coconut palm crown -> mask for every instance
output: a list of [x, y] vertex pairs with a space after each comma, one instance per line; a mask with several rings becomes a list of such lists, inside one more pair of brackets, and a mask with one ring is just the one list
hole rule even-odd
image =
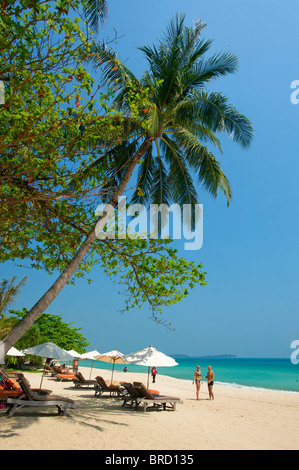
[[[230, 53], [216, 54], [206, 57], [213, 41], [202, 39], [201, 34], [205, 26], [199, 20], [192, 29], [184, 25], [185, 15], [177, 15], [170, 23], [166, 33], [157, 45], [140, 47], [148, 63], [149, 67], [140, 80], [117, 58], [116, 53], [100, 44], [94, 46], [94, 66], [101, 70], [103, 81], [113, 83], [119, 92], [115, 99], [115, 105], [121, 109], [126, 108], [132, 87], [136, 94], [146, 92], [149, 104], [139, 110], [139, 121], [135, 119], [125, 119], [123, 124], [124, 139], [112, 147], [106, 155], [109, 159], [109, 182], [106, 189], [110, 189], [110, 195], [119, 184], [127, 166], [139, 148], [138, 180], [132, 202], [146, 204], [169, 204], [174, 202], [180, 205], [198, 203], [198, 193], [195, 187], [196, 178], [210, 194], [216, 197], [219, 191], [224, 193], [229, 204], [231, 197], [231, 189], [229, 181], [222, 171], [219, 162], [206, 144], [211, 144], [222, 153], [219, 135], [224, 132], [244, 148], [248, 148], [253, 136], [253, 129], [250, 120], [240, 113], [228, 102], [228, 98], [219, 92], [208, 92], [206, 87], [213, 79], [237, 72], [238, 59]], [[93, 170], [104, 161], [102, 155], [86, 172]], [[140, 145], [145, 143], [143, 154], [140, 158]]]

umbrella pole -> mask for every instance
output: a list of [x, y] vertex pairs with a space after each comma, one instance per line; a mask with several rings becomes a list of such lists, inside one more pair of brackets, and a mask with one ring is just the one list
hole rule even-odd
[[150, 367], [148, 367], [148, 377], [147, 388], [149, 388], [149, 383], [150, 371]]
[[[90, 372], [89, 381], [91, 379], [92, 369], [93, 371], [94, 359], [92, 362], [92, 366]], [[89, 389], [89, 384], [88, 387]]]
[[41, 389], [44, 376], [44, 371], [43, 371], [41, 379], [40, 386], [39, 388]]
[[113, 378], [114, 372], [115, 362], [113, 361], [112, 375], [111, 378], [111, 386], [113, 382]]

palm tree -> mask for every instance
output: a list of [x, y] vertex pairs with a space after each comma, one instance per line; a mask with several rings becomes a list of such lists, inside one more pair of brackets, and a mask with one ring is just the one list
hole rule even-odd
[[[95, 46], [95, 50], [102, 68], [104, 79], [116, 82], [120, 92], [116, 100], [118, 106], [123, 107], [128, 105], [131, 91], [145, 90], [150, 99], [149, 108], [140, 113], [144, 119], [128, 119], [124, 124], [126, 131], [125, 142], [114, 147], [109, 154], [101, 157], [95, 164], [107, 162], [112, 174], [117, 173], [110, 179], [111, 191], [104, 213], [98, 220], [68, 266], [49, 289], [15, 328], [4, 339], [4, 350], [6, 351], [17, 342], [26, 331], [47, 308], [71, 278], [95, 241], [97, 231], [102, 230], [113, 210], [118, 205], [118, 198], [122, 196], [138, 164], [142, 163], [139, 170], [139, 187], [143, 189], [134, 195], [134, 200], [148, 201], [151, 197], [154, 201], [168, 202], [172, 197], [178, 204], [197, 202], [197, 192], [193, 183], [193, 173], [210, 193], [216, 196], [219, 189], [223, 191], [229, 202], [231, 195], [229, 182], [221, 170], [220, 164], [204, 144], [211, 141], [221, 151], [220, 143], [216, 133], [226, 132], [244, 148], [248, 147], [252, 138], [252, 127], [250, 121], [229, 104], [227, 98], [219, 93], [208, 93], [205, 88], [205, 84], [216, 78], [236, 71], [237, 59], [230, 54], [215, 55], [208, 59], [203, 59], [212, 42], [200, 39], [203, 26], [199, 23], [192, 29], [184, 27], [184, 15], [172, 21], [165, 36], [158, 46], [141, 48], [149, 63], [149, 69], [139, 81], [129, 69], [117, 59], [115, 54], [101, 46]], [[90, 167], [85, 174], [88, 178]]]
[[[249, 146], [253, 134], [251, 122], [236, 110], [221, 93], [206, 91], [206, 84], [219, 77], [234, 73], [237, 69], [237, 58], [230, 53], [216, 54], [206, 60], [206, 55], [212, 42], [201, 39], [201, 33], [205, 26], [198, 22], [194, 28], [184, 27], [184, 15], [171, 21], [166, 35], [158, 46], [145, 46], [140, 48], [148, 62], [149, 68], [140, 80], [122, 63], [117, 58], [115, 52], [107, 51], [104, 45], [95, 45], [95, 66], [103, 71], [103, 80], [116, 83], [120, 91], [114, 102], [121, 109], [128, 107], [128, 101], [132, 87], [140, 93], [145, 90], [149, 97], [148, 107], [140, 109], [140, 121], [126, 120], [124, 127], [125, 140], [109, 150], [107, 157], [109, 162], [113, 161], [105, 193], [107, 201], [113, 191], [120, 183], [128, 166], [127, 162], [135, 162], [140, 159], [140, 153], [135, 153], [142, 143], [144, 151], [138, 173], [138, 182], [132, 202], [144, 204], [152, 203], [158, 204], [175, 202], [180, 205], [190, 204], [194, 207], [198, 202], [198, 194], [194, 184], [194, 179], [198, 180], [209, 193], [216, 197], [219, 190], [224, 193], [229, 204], [231, 197], [231, 189], [229, 181], [222, 171], [219, 162], [205, 144], [211, 143], [222, 153], [218, 134], [225, 132], [245, 149]], [[103, 155], [85, 171], [86, 178], [98, 166], [103, 166]]]
[[3, 279], [0, 284], [0, 317], [3, 317], [9, 305], [15, 301], [15, 298], [20, 292], [21, 287], [26, 283], [27, 277], [25, 277], [17, 284], [15, 284], [16, 278], [14, 275], [10, 280]]
[[21, 288], [25, 283], [27, 279], [25, 276], [18, 284], [15, 284], [16, 278], [14, 275], [10, 280], [3, 279], [0, 284], [0, 339], [10, 331], [11, 327], [7, 319], [6, 312], [10, 304], [11, 304], [15, 301], [15, 297], [20, 293]]

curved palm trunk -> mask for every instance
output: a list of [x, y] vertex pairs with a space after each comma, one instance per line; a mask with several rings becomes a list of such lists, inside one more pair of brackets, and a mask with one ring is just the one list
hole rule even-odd
[[3, 356], [23, 335], [37, 319], [49, 306], [57, 296], [73, 275], [78, 268], [87, 253], [96, 239], [96, 226], [98, 230], [102, 230], [113, 209], [118, 205], [118, 198], [122, 196], [137, 164], [143, 156], [152, 143], [155, 137], [147, 137], [131, 160], [121, 182], [106, 206], [107, 209], [94, 226], [70, 263], [50, 288], [33, 307], [15, 328], [13, 328], [0, 344], [0, 362], [2, 362]]

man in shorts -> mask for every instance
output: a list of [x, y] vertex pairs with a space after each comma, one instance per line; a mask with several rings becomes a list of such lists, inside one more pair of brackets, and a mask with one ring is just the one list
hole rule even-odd
[[210, 400], [214, 400], [213, 388], [214, 384], [215, 375], [213, 371], [211, 366], [208, 367], [208, 372], [206, 377], [205, 378], [207, 379], [208, 383], [209, 396]]

